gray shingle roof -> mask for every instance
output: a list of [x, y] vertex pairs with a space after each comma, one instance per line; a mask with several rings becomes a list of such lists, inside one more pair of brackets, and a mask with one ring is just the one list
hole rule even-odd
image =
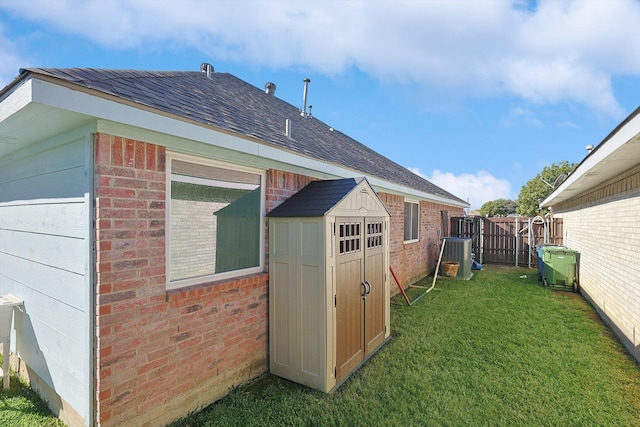
[[354, 189], [359, 184], [355, 178], [345, 178], [345, 179], [313, 181], [272, 210], [267, 216], [270, 217], [314, 217], [323, 216]]
[[[205, 73], [197, 71], [193, 72], [82, 69], [74, 68], [64, 69], [30, 68], [22, 71], [55, 78], [181, 117], [260, 140], [265, 143], [316, 159], [348, 168], [370, 177], [376, 177], [448, 199], [458, 204], [464, 201], [372, 150], [341, 132], [333, 130], [328, 125], [313, 117], [301, 117], [298, 108], [247, 83], [227, 73], [214, 72], [209, 79]], [[292, 138], [285, 136], [285, 119], [291, 120]]]

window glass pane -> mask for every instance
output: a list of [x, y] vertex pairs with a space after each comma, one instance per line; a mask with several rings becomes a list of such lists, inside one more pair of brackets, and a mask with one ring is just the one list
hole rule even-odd
[[414, 240], [418, 240], [419, 220], [419, 204], [411, 202], [405, 202], [404, 207], [404, 241]]
[[172, 160], [171, 166], [170, 235], [170, 281], [199, 277], [260, 266], [261, 207], [261, 176], [257, 174], [176, 160]]
[[411, 204], [405, 202], [404, 207], [404, 241], [411, 240]]
[[412, 209], [412, 232], [411, 239], [414, 240], [418, 239], [419, 221], [419, 213], [418, 215], [419, 205], [415, 204], [411, 203]]

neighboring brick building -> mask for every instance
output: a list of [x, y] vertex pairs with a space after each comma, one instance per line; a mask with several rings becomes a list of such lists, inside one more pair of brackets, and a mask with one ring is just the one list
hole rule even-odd
[[25, 301], [24, 312], [17, 314], [14, 364], [69, 425], [163, 425], [223, 396], [230, 388], [266, 372], [268, 364], [268, 238], [266, 214], [311, 181], [365, 175], [391, 214], [390, 263], [405, 287], [434, 270], [437, 258], [443, 212], [459, 217], [468, 204], [283, 101], [224, 73], [119, 71], [75, 69], [27, 69], [0, 93], [0, 134], [16, 143], [0, 145], [0, 293], [12, 293]]
[[562, 185], [541, 204], [546, 207], [550, 207], [554, 215], [563, 219], [565, 245], [580, 252], [579, 281], [581, 293], [591, 302], [605, 322], [609, 325], [632, 355], [640, 362], [640, 261], [640, 226], [637, 221], [640, 210], [640, 108], [634, 112], [606, 137], [576, 168]]

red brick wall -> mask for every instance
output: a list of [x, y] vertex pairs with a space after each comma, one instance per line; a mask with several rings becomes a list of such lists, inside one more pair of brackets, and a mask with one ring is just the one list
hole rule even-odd
[[[441, 222], [441, 211], [449, 210], [449, 217], [463, 214], [463, 208], [454, 208], [440, 204], [423, 201], [420, 202], [420, 219], [419, 242], [404, 244], [404, 197], [386, 193], [380, 193], [379, 196], [391, 214], [390, 227], [390, 265], [405, 288], [426, 276], [435, 270], [439, 253], [440, 238], [443, 234]], [[390, 287], [392, 295], [396, 294], [399, 290], [393, 278]]]
[[305, 186], [316, 179], [307, 176], [299, 175], [292, 173], [275, 170], [269, 170], [266, 179], [266, 212], [269, 212]]
[[[96, 407], [98, 424], [103, 426], [165, 424], [221, 397], [233, 386], [249, 380], [267, 370], [268, 344], [268, 272], [263, 273], [222, 282], [209, 283], [178, 291], [166, 291], [165, 262], [165, 191], [166, 169], [165, 148], [156, 145], [98, 133], [95, 138], [96, 256], [97, 289], [96, 312]], [[381, 197], [391, 213], [391, 264], [405, 286], [427, 274], [427, 270], [435, 267], [438, 242], [436, 232], [440, 227], [440, 211], [444, 206], [421, 202], [420, 242], [404, 245], [402, 240], [404, 224], [404, 198], [382, 193]], [[266, 209], [267, 213], [309, 183], [313, 178], [269, 169], [266, 178]], [[268, 240], [265, 236], [265, 255]], [[450, 210], [450, 216], [459, 214]], [[398, 288], [392, 283], [392, 291]]]
[[95, 138], [95, 160], [97, 308], [96, 337], [97, 360], [96, 371], [97, 422], [102, 426], [156, 424], [166, 423], [224, 395], [230, 387], [252, 378], [266, 370], [268, 334], [267, 329], [267, 273], [220, 283], [208, 284], [177, 292], [166, 292], [165, 263], [165, 153], [164, 147], [98, 133]]

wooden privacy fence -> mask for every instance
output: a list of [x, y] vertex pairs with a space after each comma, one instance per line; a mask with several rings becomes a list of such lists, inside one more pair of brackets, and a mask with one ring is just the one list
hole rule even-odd
[[472, 238], [472, 251], [475, 259], [481, 263], [500, 263], [533, 268], [537, 268], [537, 257], [536, 244], [562, 244], [563, 231], [561, 218], [544, 218], [537, 216], [533, 218], [513, 217], [494, 217], [490, 218], [476, 217], [451, 217], [450, 222], [451, 237]]

